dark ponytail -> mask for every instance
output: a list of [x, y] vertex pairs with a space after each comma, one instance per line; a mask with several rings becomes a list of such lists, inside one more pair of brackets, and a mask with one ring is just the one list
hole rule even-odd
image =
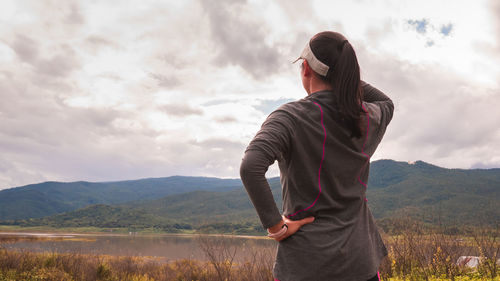
[[360, 81], [360, 69], [354, 49], [344, 36], [339, 33], [326, 31], [317, 34], [311, 39], [310, 44], [311, 49], [318, 60], [329, 66], [329, 69], [325, 77], [317, 74], [321, 79], [331, 84], [336, 99], [336, 103], [341, 123], [351, 131], [351, 137], [358, 138], [362, 136], [361, 129], [361, 115], [364, 111], [362, 107], [363, 92]]

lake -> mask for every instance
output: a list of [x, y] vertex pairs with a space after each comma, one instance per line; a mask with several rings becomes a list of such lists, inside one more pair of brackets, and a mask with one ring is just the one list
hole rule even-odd
[[258, 252], [268, 252], [270, 257], [274, 258], [274, 254], [277, 243], [270, 239], [260, 237], [238, 236], [204, 235], [146, 235], [94, 234], [78, 234], [70, 233], [66, 234], [54, 233], [24, 233], [0, 232], [0, 245], [6, 249], [39, 252], [73, 253], [84, 254], [124, 256], [142, 256], [153, 257], [157, 260], [168, 262], [173, 260], [186, 259], [207, 260], [206, 251], [217, 252], [225, 252], [234, 253], [235, 261], [246, 261]]

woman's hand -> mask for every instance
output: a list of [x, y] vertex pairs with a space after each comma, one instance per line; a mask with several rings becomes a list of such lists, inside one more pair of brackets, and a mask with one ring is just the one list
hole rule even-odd
[[274, 238], [273, 239], [279, 242], [294, 234], [296, 232], [304, 225], [310, 223], [314, 222], [314, 217], [308, 217], [300, 220], [294, 221], [289, 219], [284, 216], [283, 215], [283, 219], [281, 222], [267, 230], [271, 233], [275, 233], [278, 232], [285, 223], [287, 224], [288, 228], [284, 235]]

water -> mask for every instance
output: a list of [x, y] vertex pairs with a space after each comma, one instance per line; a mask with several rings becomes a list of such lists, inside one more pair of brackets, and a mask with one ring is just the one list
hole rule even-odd
[[36, 252], [45, 252], [91, 254], [101, 254], [119, 256], [143, 256], [152, 257], [164, 261], [170, 261], [180, 259], [186, 259], [207, 260], [203, 247], [212, 251], [216, 251], [224, 247], [236, 252], [235, 261], [244, 261], [257, 251], [268, 251], [269, 255], [273, 255], [276, 244], [273, 240], [247, 237], [198, 236], [190, 235], [104, 235], [37, 233], [0, 233], [0, 241], [11, 241], [2, 243], [3, 248], [14, 250], [24, 250]]

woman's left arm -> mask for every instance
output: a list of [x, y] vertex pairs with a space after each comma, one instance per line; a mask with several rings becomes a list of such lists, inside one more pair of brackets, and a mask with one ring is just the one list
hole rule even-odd
[[267, 179], [265, 178], [265, 174], [268, 168], [274, 161], [271, 162], [263, 151], [255, 149], [251, 149], [246, 151], [240, 167], [240, 176], [248, 194], [256, 210], [264, 228], [270, 228], [279, 223], [282, 219], [281, 215], [277, 207]]
[[300, 229], [303, 225], [314, 221], [314, 217], [308, 217], [301, 220], [293, 221], [281, 215], [277, 207], [269, 185], [265, 175], [269, 165], [269, 160], [266, 160], [265, 153], [258, 150], [247, 150], [243, 159], [240, 169], [240, 175], [246, 189], [263, 225], [268, 231], [268, 233], [279, 233], [286, 223], [286, 231], [278, 237], [271, 237], [277, 241], [281, 241], [292, 235]]

